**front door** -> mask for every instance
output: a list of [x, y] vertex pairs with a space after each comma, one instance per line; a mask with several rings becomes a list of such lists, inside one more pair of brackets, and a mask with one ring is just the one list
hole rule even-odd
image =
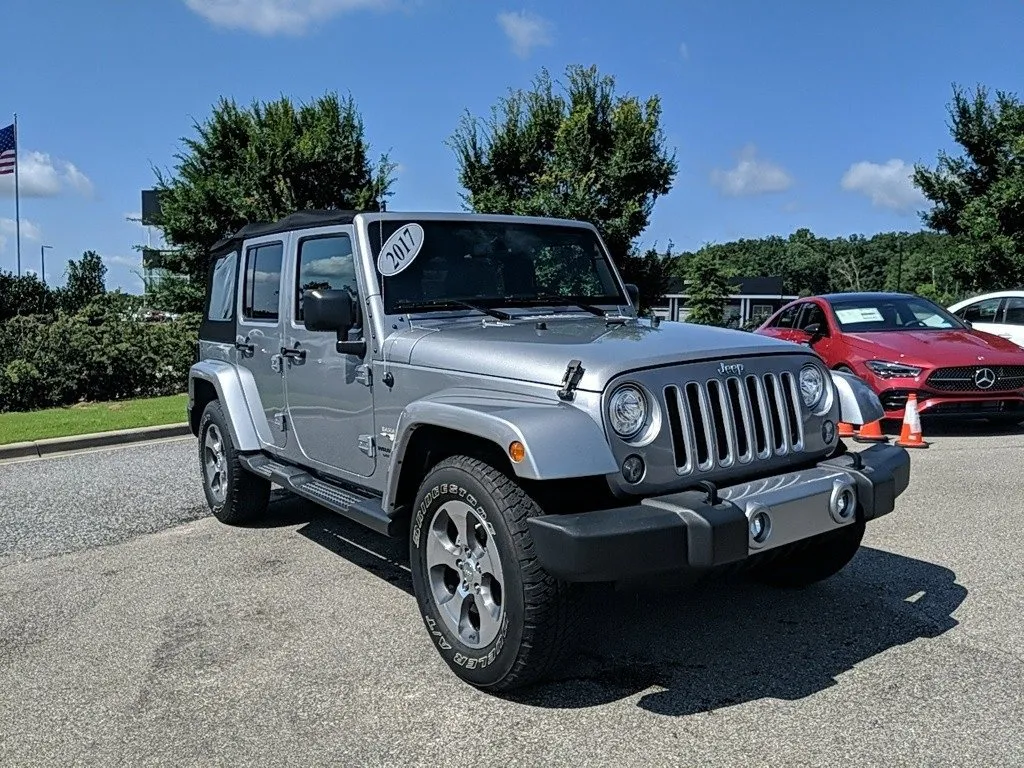
[[[250, 372], [256, 387], [243, 388], [247, 399], [257, 394], [259, 402], [248, 402], [249, 409], [256, 419], [262, 413], [267, 421], [271, 445], [282, 449], [288, 441], [284, 422], [285, 398], [281, 346], [282, 335], [281, 300], [283, 242], [279, 239], [248, 241], [243, 260], [243, 271], [240, 282], [236, 343], [238, 364]], [[262, 436], [268, 433], [264, 430], [257, 429]]]
[[962, 319], [970, 322], [976, 330], [998, 335], [1001, 331], [999, 323], [1002, 302], [1002, 298], [989, 298], [974, 303], [965, 308], [958, 313]]
[[[302, 301], [304, 292], [316, 288], [349, 290], [358, 308], [362, 306], [353, 255], [353, 227], [333, 227], [298, 239], [295, 248], [296, 257], [292, 273], [285, 344], [288, 414], [297, 441], [292, 450], [297, 450], [303, 461], [334, 474], [351, 474], [363, 477], [373, 474], [375, 463], [373, 402], [369, 368], [360, 357], [337, 353], [335, 333], [307, 331], [303, 322]], [[363, 326], [351, 329], [349, 340], [363, 339]]]
[[1004, 307], [1001, 323], [997, 332], [999, 335], [1009, 339], [1019, 346], [1024, 347], [1024, 297], [1007, 297]]
[[[805, 304], [797, 320], [796, 329], [802, 333], [801, 342], [808, 344], [830, 367], [841, 361], [834, 359], [834, 344], [829, 323], [825, 313], [821, 306], [817, 302], [811, 301]], [[817, 325], [817, 334], [812, 334], [808, 329]]]

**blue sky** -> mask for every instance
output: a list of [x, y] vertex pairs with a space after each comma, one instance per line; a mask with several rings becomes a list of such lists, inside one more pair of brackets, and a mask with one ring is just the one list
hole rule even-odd
[[[789, 233], [801, 226], [826, 236], [919, 229], [921, 201], [906, 179], [914, 161], [934, 164], [939, 148], [951, 149], [946, 110], [953, 82], [1024, 93], [1023, 0], [863, 0], [857, 3], [661, 0], [625, 3], [600, 0], [122, 0], [5, 0], [2, 52], [6, 65], [0, 90], [0, 127], [19, 114], [22, 173], [22, 268], [38, 270], [40, 245], [47, 244], [47, 278], [62, 283], [63, 264], [87, 249], [97, 250], [108, 263], [108, 285], [141, 291], [139, 255], [131, 247], [146, 241], [146, 231], [125, 219], [140, 209], [140, 190], [153, 184], [152, 166], [171, 169], [181, 141], [222, 94], [244, 103], [287, 95], [305, 102], [330, 89], [356, 97], [374, 152], [387, 150], [401, 166], [390, 209], [454, 210], [460, 207], [454, 158], [446, 143], [464, 109], [483, 116], [508, 87], [526, 87], [543, 66], [558, 77], [569, 63], [593, 64], [616, 77], [621, 93], [662, 96], [664, 130], [681, 166], [670, 195], [659, 200], [643, 243], [687, 249], [741, 237]], [[10, 176], [0, 177], [0, 269], [15, 269], [14, 204]]]

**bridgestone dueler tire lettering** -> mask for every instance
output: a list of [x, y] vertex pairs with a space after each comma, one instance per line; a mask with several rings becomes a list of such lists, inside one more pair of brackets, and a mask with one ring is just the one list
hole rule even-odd
[[[263, 516], [268, 506], [271, 482], [244, 469], [238, 459], [238, 453], [233, 444], [225, 415], [219, 402], [214, 400], [207, 405], [200, 419], [198, 441], [198, 449], [205, 496], [214, 517], [222, 523], [230, 525], [241, 525]], [[219, 503], [211, 494], [203, 467], [203, 458], [206, 433], [211, 423], [218, 427], [224, 448], [228, 480], [226, 497], [223, 503]]]
[[[542, 514], [542, 510], [513, 479], [484, 461], [466, 456], [454, 456], [439, 463], [426, 475], [417, 494], [410, 529], [410, 562], [414, 591], [426, 629], [436, 649], [458, 677], [472, 685], [494, 691], [507, 691], [528, 685], [545, 677], [562, 658], [572, 641], [579, 603], [571, 586], [552, 577], [538, 563], [527, 524], [528, 518]], [[489, 525], [488, 535], [500, 559], [504, 577], [503, 602], [505, 610], [497, 637], [484, 648], [469, 648], [449, 631], [438, 611], [427, 580], [425, 542], [433, 515], [448, 500], [469, 501]]]

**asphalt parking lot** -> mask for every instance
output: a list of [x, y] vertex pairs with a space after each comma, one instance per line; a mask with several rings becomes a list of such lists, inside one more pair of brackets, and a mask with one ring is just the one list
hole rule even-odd
[[864, 547], [847, 570], [826, 583], [798, 592], [779, 592], [742, 582], [593, 593], [588, 604], [578, 652], [554, 681], [512, 699], [486, 695], [457, 682], [431, 647], [417, 613], [401, 548], [296, 499], [278, 496], [264, 525], [231, 529], [206, 516], [191, 439], [0, 465], [0, 765], [541, 765], [1024, 765], [1024, 560], [1021, 556], [1024, 438], [1021, 433], [937, 434], [930, 449], [913, 453], [912, 480], [895, 513], [870, 525]]

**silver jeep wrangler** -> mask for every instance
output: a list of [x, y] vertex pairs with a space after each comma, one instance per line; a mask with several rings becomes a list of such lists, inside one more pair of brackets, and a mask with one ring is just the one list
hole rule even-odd
[[855, 556], [868, 521], [890, 512], [909, 481], [909, 452], [888, 443], [848, 452], [837, 434], [837, 423], [864, 424], [884, 415], [877, 397], [854, 376], [829, 371], [809, 348], [744, 332], [637, 318], [637, 288], [624, 283], [595, 227], [576, 221], [488, 215], [309, 211], [266, 224], [249, 224], [212, 248], [198, 360], [190, 371], [188, 416], [198, 443], [205, 493], [214, 516], [230, 525], [263, 515], [273, 483], [388, 536], [407, 537], [415, 596], [433, 645], [460, 678], [483, 689], [507, 690], [536, 681], [555, 665], [572, 639], [571, 608], [580, 582], [605, 582], [739, 566], [773, 585], [802, 586], [835, 574]]

